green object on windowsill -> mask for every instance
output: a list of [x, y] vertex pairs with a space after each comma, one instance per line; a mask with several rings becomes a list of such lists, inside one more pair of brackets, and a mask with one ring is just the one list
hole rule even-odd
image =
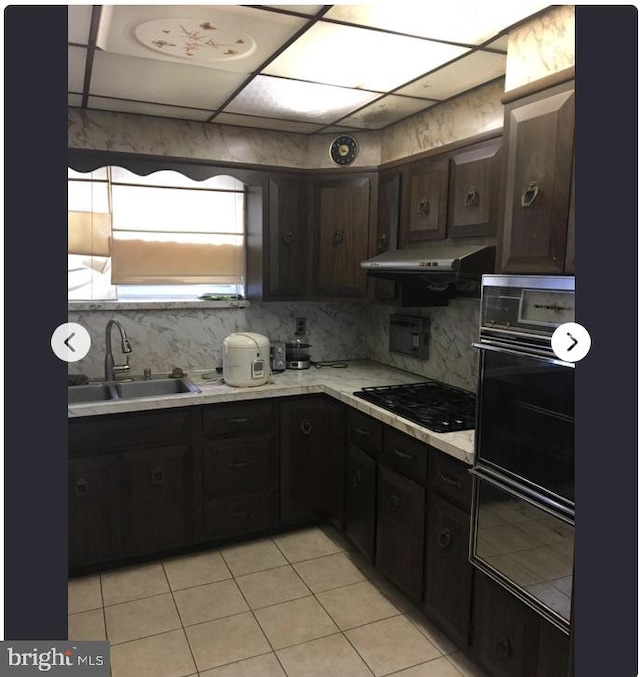
[[215, 301], [241, 301], [245, 299], [242, 295], [228, 294], [202, 294], [199, 298], [200, 300]]

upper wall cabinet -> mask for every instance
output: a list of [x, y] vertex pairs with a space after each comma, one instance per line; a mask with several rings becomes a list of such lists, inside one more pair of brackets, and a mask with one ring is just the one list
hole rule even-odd
[[572, 188], [572, 171], [574, 147], [575, 101], [575, 84], [572, 80], [507, 104], [505, 108], [505, 136], [506, 150], [505, 173], [501, 247], [498, 259], [499, 271], [507, 273], [562, 274], [572, 269], [572, 262], [565, 268]]
[[374, 250], [377, 200], [377, 175], [373, 173], [315, 178], [311, 180], [312, 204], [312, 219], [314, 235], [314, 259], [312, 289], [312, 296], [317, 298], [338, 297], [365, 297], [368, 292], [368, 279], [359, 264], [371, 256]]
[[404, 184], [399, 239], [401, 248], [407, 246], [410, 242], [427, 240], [442, 239], [446, 238], [446, 229], [449, 163], [448, 157], [435, 156], [409, 163], [404, 170]]
[[[389, 170], [380, 172], [378, 183], [378, 213], [375, 255], [381, 254], [389, 250], [395, 250], [398, 245], [398, 236], [401, 182], [402, 177], [400, 170]], [[375, 287], [375, 297], [381, 300], [394, 299], [396, 294], [396, 285], [394, 281], [377, 279], [374, 281]]]
[[452, 155], [450, 165], [449, 205], [448, 212], [448, 236], [466, 236], [495, 235], [497, 228], [499, 193], [499, 181], [502, 157], [502, 138], [498, 137], [464, 148]]

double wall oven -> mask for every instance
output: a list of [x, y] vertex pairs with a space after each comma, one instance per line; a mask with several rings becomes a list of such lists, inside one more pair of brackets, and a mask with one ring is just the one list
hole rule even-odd
[[574, 490], [574, 365], [557, 358], [551, 347], [551, 336], [558, 326], [575, 320], [575, 290], [573, 277], [551, 277], [484, 275], [482, 290], [479, 341], [474, 344], [480, 355], [476, 419], [476, 458], [472, 471], [474, 482], [470, 552], [470, 559], [473, 564], [566, 633], [570, 628], [574, 546], [575, 509]]

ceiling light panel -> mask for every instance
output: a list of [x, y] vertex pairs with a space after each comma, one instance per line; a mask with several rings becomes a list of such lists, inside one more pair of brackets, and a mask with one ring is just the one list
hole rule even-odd
[[92, 9], [92, 5], [68, 5], [67, 9], [68, 15], [68, 42], [80, 44], [88, 44], [89, 40], [90, 27], [91, 23]]
[[396, 0], [392, 3], [381, 3], [366, 5], [335, 5], [325, 14], [325, 18], [332, 19], [428, 38], [474, 45], [478, 45], [494, 36], [503, 29], [543, 9], [548, 4], [530, 0], [514, 3], [483, 2], [450, 0], [445, 3], [439, 3], [436, 9], [432, 3], [409, 3]]
[[70, 46], [68, 49], [68, 91], [82, 93], [83, 87], [86, 64], [87, 50], [81, 47]]
[[341, 124], [368, 129], [381, 129], [386, 126], [427, 108], [436, 103], [420, 99], [390, 95], [388, 95], [340, 121]]
[[214, 124], [234, 125], [238, 126], [296, 133], [313, 133], [322, 127], [318, 124], [278, 119], [250, 116], [228, 113], [220, 113], [213, 121]]
[[292, 12], [302, 14], [309, 16], [315, 16], [325, 5], [265, 5], [261, 7], [270, 8], [283, 10], [288, 12]]
[[255, 71], [269, 56], [306, 23], [308, 19], [243, 6], [223, 5], [165, 5], [157, 6], [105, 5], [102, 10], [97, 40], [98, 46], [105, 51], [120, 54], [244, 73]]
[[88, 108], [109, 111], [180, 119], [204, 122], [211, 116], [211, 110], [202, 110], [173, 106], [165, 106], [136, 101], [120, 100], [93, 96], [88, 98]]
[[374, 93], [271, 77], [257, 76], [227, 107], [224, 111], [253, 115], [283, 118], [320, 123], [330, 123], [371, 101], [379, 95]]
[[397, 93], [409, 96], [422, 97], [439, 100], [443, 100], [505, 75], [506, 55], [479, 51], [463, 58], [407, 86], [400, 89]]
[[224, 102], [244, 81], [245, 75], [195, 66], [187, 66], [175, 63], [130, 57], [96, 51], [94, 58], [90, 95], [112, 97], [178, 106], [214, 110]]
[[387, 34], [372, 30], [319, 22], [313, 26], [262, 71], [267, 74], [340, 86], [386, 92], [467, 52], [466, 48], [412, 38]]

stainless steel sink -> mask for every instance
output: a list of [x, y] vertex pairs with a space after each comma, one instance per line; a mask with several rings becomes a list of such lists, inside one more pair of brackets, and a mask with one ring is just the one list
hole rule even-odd
[[200, 393], [201, 389], [185, 377], [176, 378], [162, 377], [153, 377], [149, 379], [138, 377], [127, 381], [92, 383], [87, 385], [73, 386], [68, 386], [68, 404], [75, 404], [97, 402], [114, 401], [145, 397], [164, 397], [192, 393]]

